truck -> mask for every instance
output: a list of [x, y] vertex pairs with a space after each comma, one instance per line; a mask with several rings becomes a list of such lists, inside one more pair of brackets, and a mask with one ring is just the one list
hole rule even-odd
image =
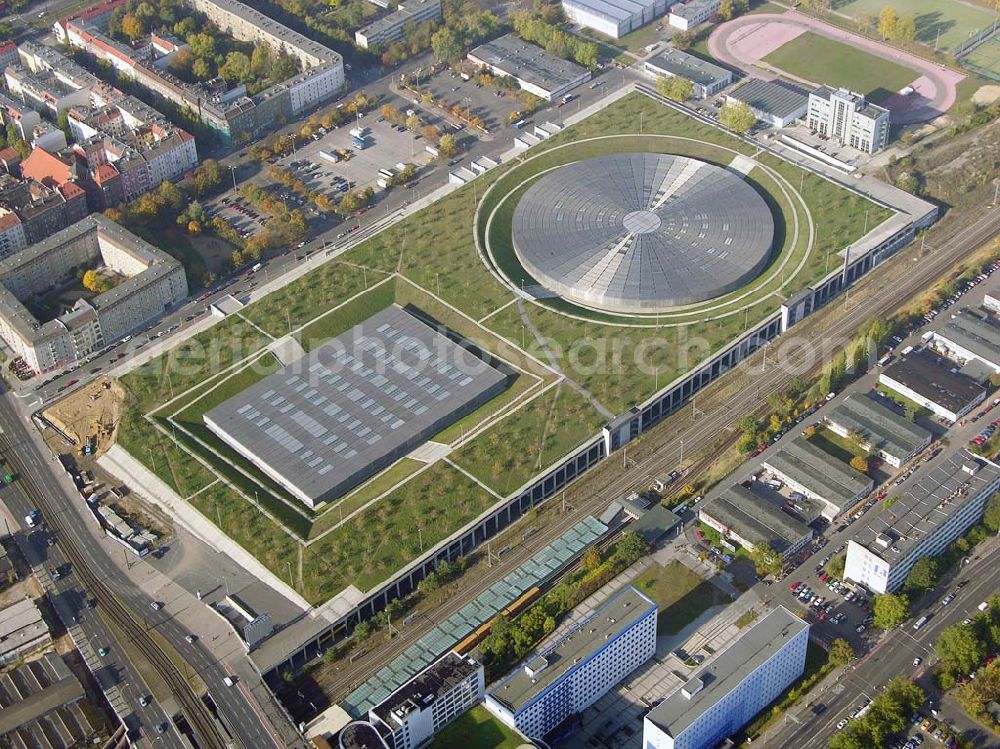
[[351, 136], [358, 138], [364, 138], [367, 133], [367, 128], [358, 126], [358, 127], [353, 128], [349, 131]]
[[326, 151], [320, 151], [319, 154], [320, 157], [335, 164], [340, 162], [341, 157], [335, 153], [333, 153]]
[[914, 350], [914, 346], [913, 345], [909, 345], [903, 349], [900, 353], [901, 356], [905, 356], [912, 352]]
[[253, 265], [250, 269], [250, 274], [255, 273], [261, 270], [263, 266], [262, 267], [262, 263], [258, 262]]
[[363, 150], [367, 148], [368, 144], [366, 140], [362, 137], [353, 136], [352, 139], [352, 145], [359, 150]]
[[40, 521], [40, 515], [37, 510], [31, 510], [24, 518], [25, 524], [30, 528], [35, 527]]

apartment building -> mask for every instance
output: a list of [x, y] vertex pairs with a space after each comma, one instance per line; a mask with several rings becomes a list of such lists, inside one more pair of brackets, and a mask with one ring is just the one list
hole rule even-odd
[[441, 0], [406, 0], [406, 3], [399, 3], [395, 11], [363, 27], [355, 32], [355, 42], [364, 49], [372, 49], [402, 38], [406, 26], [410, 24], [418, 24], [430, 21], [439, 21], [442, 17]]
[[836, 89], [826, 86], [822, 86], [810, 92], [807, 113], [807, 122], [810, 129], [850, 147], [869, 153], [876, 153], [888, 144], [890, 114], [888, 110], [868, 102], [863, 95], [842, 88]]
[[[187, 284], [184, 269], [178, 261], [101, 215], [94, 214], [9, 257], [0, 261], [0, 335], [15, 354], [21, 356], [35, 371], [42, 372], [80, 359], [112, 342], [157, 316], [187, 296]], [[79, 300], [72, 309], [48, 321], [38, 320], [27, 308], [24, 302], [42, 298], [72, 278], [79, 266], [104, 267], [125, 278], [114, 288], [89, 300]]]
[[897, 501], [881, 512], [869, 513], [848, 544], [844, 577], [862, 584], [876, 594], [898, 590], [917, 559], [940, 555], [949, 544], [962, 535], [981, 518], [987, 502], [1000, 488], [1000, 466], [959, 449], [934, 469], [923, 475], [905, 491]]

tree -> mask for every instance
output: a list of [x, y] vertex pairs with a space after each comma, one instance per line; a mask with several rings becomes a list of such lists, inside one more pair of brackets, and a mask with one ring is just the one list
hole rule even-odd
[[870, 33], [875, 25], [875, 21], [874, 17], [867, 13], [863, 13], [856, 17], [855, 20], [856, 26], [859, 32], [866, 35]]
[[898, 625], [904, 621], [908, 615], [909, 599], [905, 594], [886, 593], [875, 596], [872, 608], [874, 626], [883, 629], [888, 629]]
[[718, 10], [719, 17], [724, 21], [730, 21], [734, 16], [734, 10], [732, 0], [722, 0]]
[[410, 130], [415, 132], [419, 130], [422, 124], [419, 116], [415, 115], [411, 115], [406, 118], [405, 122], [405, 126]]
[[884, 6], [879, 14], [878, 27], [879, 33], [883, 40], [894, 39], [896, 34], [896, 28], [898, 21], [898, 15], [895, 9], [890, 6]]
[[596, 547], [590, 547], [583, 557], [582, 562], [584, 569], [588, 572], [592, 572], [598, 568], [599, 568], [602, 562], [600, 552]]
[[850, 459], [850, 466], [857, 471], [861, 473], [867, 474], [869, 468], [868, 461], [864, 456], [856, 455]]
[[431, 38], [431, 47], [436, 59], [454, 63], [462, 58], [463, 48], [462, 40], [454, 30], [448, 26], [444, 26], [436, 31]]
[[211, 65], [205, 58], [196, 58], [192, 64], [191, 68], [191, 72], [194, 77], [199, 80], [205, 80], [213, 77]]
[[940, 574], [938, 561], [931, 557], [924, 557], [917, 560], [906, 577], [904, 584], [905, 589], [913, 592], [922, 593], [932, 589], [937, 584]]
[[272, 77], [272, 73], [275, 62], [275, 56], [270, 46], [265, 44], [261, 44], [255, 46], [250, 59], [250, 69], [253, 76], [262, 80]]
[[986, 644], [977, 637], [972, 626], [960, 624], [953, 624], [942, 631], [935, 645], [935, 650], [941, 659], [952, 671], [964, 674], [971, 672], [982, 660], [985, 656], [987, 651]]
[[101, 280], [99, 275], [93, 270], [86, 270], [82, 278], [82, 285], [89, 291], [97, 293], [101, 287]]
[[997, 533], [1000, 529], [1000, 493], [997, 493], [989, 500], [986, 506], [982, 522], [990, 532]]
[[656, 86], [658, 93], [674, 101], [683, 101], [691, 97], [694, 92], [694, 85], [689, 79], [678, 76], [666, 76], [661, 74], [657, 76]]
[[672, 43], [673, 47], [679, 50], [686, 50], [690, 48], [694, 42], [694, 35], [692, 32], [684, 31], [677, 31], [672, 38]]
[[848, 641], [842, 638], [837, 638], [832, 641], [828, 652], [829, 660], [835, 667], [845, 665], [854, 659], [855, 655], [855, 651]]
[[135, 15], [131, 14], [126, 14], [122, 19], [122, 33], [132, 41], [144, 35], [144, 28], [142, 20]]
[[438, 146], [439, 155], [443, 158], [452, 158], [457, 152], [457, 143], [455, 137], [449, 133], [441, 137]]
[[833, 557], [825, 566], [826, 573], [830, 576], [838, 579], [843, 578], [846, 566], [846, 555], [841, 554]]
[[757, 574], [762, 576], [767, 575], [779, 575], [783, 567], [783, 562], [781, 554], [774, 550], [767, 542], [755, 544], [749, 555], [754, 564]]
[[243, 52], [230, 52], [226, 57], [225, 63], [219, 69], [219, 74], [228, 81], [236, 81], [242, 83], [249, 81], [251, 76], [251, 60]]
[[744, 102], [731, 102], [724, 105], [721, 109], [719, 115], [719, 119], [722, 124], [735, 132], [742, 134], [750, 130], [756, 123], [756, 117], [750, 107]]
[[912, 15], [907, 15], [899, 18], [895, 26], [895, 30], [894, 41], [906, 43], [911, 42], [915, 39], [916, 31], [915, 20]]
[[650, 550], [646, 541], [634, 531], [625, 531], [617, 541], [615, 548], [614, 556], [626, 566], [630, 565], [646, 554]]
[[194, 235], [198, 235], [202, 232], [201, 226], [198, 221], [194, 220], [190, 220], [187, 225], [187, 230], [190, 234]]

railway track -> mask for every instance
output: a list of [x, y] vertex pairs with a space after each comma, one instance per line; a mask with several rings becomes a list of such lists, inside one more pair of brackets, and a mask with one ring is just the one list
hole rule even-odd
[[0, 448], [18, 479], [20, 488], [43, 514], [44, 522], [56, 532], [60, 549], [72, 565], [73, 572], [86, 591], [97, 601], [101, 611], [127, 636], [133, 647], [146, 659], [178, 701], [202, 749], [230, 749], [209, 709], [196, 694], [174, 664], [153, 639], [145, 625], [94, 572], [88, 565], [85, 557], [71, 541], [71, 534], [66, 530], [62, 513], [35, 485], [32, 477], [6, 433], [0, 435]]
[[[789, 356], [786, 367], [774, 367], [755, 378], [753, 387], [730, 399], [722, 406], [700, 418], [685, 430], [662, 442], [653, 454], [643, 460], [629, 465], [628, 470], [599, 486], [585, 480], [576, 483], [572, 511], [559, 516], [546, 527], [544, 532], [517, 546], [503, 558], [503, 562], [466, 583], [444, 603], [425, 617], [426, 626], [413, 625], [414, 634], [405, 633], [382, 648], [351, 664], [337, 664], [334, 683], [327, 685], [327, 695], [339, 701], [366, 678], [398, 656], [431, 626], [460, 610], [468, 601], [470, 595], [487, 588], [550, 541], [566, 532], [584, 515], [602, 512], [611, 500], [637, 487], [646, 477], [668, 472], [678, 464], [678, 442], [693, 454], [709, 445], [743, 416], [758, 412], [769, 394], [784, 390], [793, 378], [817, 369], [825, 363], [819, 360], [810, 370], [792, 371], [802, 360]], [[942, 234], [923, 248], [927, 259], [884, 294], [871, 295], [834, 318], [824, 327], [814, 326], [808, 332], [812, 339], [853, 335], [862, 323], [874, 316], [891, 312], [947, 271], [951, 266], [976, 250], [1000, 232], [1000, 209], [992, 209], [975, 221]], [[690, 481], [709, 468], [713, 461], [711, 455], [696, 462], [686, 474], [685, 481]], [[829, 304], [841, 303], [839, 297]], [[903, 248], [900, 255], [912, 249]]]

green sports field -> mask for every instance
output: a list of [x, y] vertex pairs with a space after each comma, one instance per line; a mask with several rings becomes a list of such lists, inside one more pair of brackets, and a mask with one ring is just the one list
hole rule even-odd
[[853, 47], [812, 32], [806, 32], [785, 44], [762, 59], [766, 63], [791, 75], [814, 83], [846, 88], [864, 94], [876, 103], [908, 85], [919, 77], [918, 73], [908, 68], [885, 60]]
[[1000, 39], [994, 36], [993, 38], [978, 46], [966, 56], [962, 58], [962, 63], [967, 63], [992, 73], [996, 75], [1000, 75]]
[[877, 19], [882, 7], [890, 5], [901, 15], [914, 15], [918, 41], [933, 46], [937, 44], [939, 50], [950, 51], [976, 31], [992, 24], [996, 14], [985, 8], [972, 3], [955, 0], [894, 0], [888, 3], [883, 0], [833, 0], [833, 10], [855, 18], [865, 14]]

